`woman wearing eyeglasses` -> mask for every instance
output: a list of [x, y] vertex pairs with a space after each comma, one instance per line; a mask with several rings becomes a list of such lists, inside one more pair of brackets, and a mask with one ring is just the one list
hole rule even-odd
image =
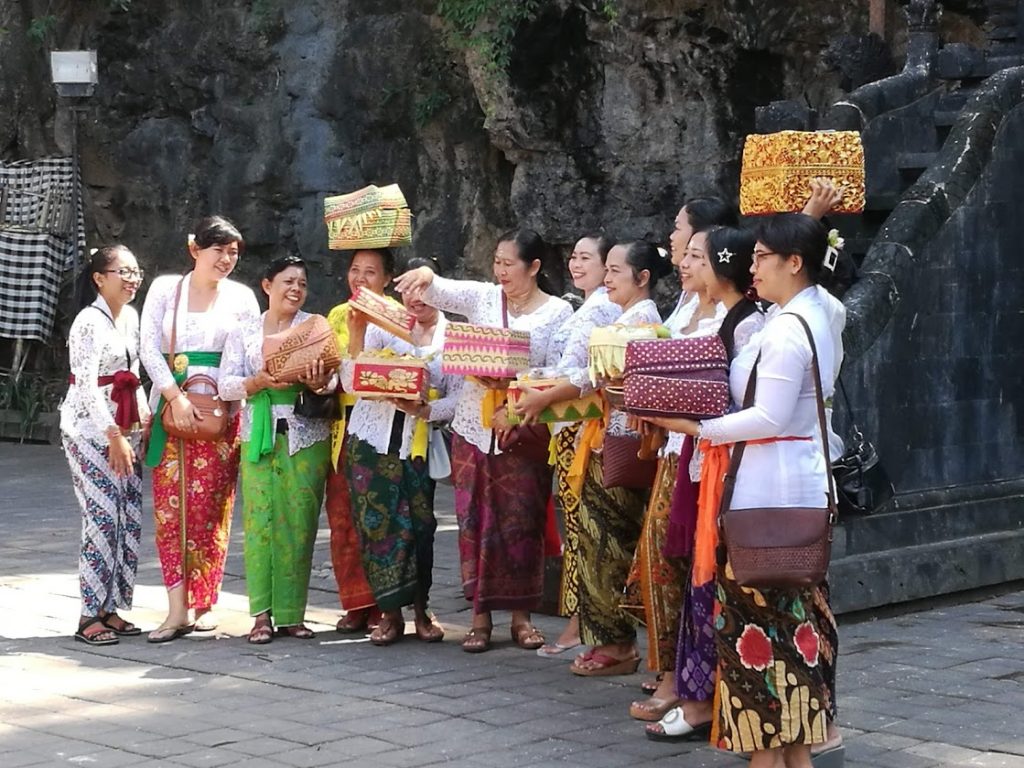
[[138, 558], [142, 508], [140, 451], [143, 431], [148, 427], [149, 412], [139, 380], [139, 317], [129, 303], [133, 300], [144, 277], [132, 252], [121, 244], [94, 251], [88, 273], [95, 300], [79, 312], [69, 331], [70, 387], [59, 412], [63, 445], [70, 466], [75, 492], [83, 513], [79, 575], [82, 610], [75, 639], [91, 645], [115, 645], [120, 635], [138, 635], [142, 631], [116, 613], [131, 610]]

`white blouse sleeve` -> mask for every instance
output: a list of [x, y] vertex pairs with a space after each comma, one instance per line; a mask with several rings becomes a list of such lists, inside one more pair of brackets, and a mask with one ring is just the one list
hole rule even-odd
[[444, 422], [449, 422], [453, 419], [456, 407], [464, 381], [463, 377], [455, 375], [447, 374], [442, 376], [442, 388], [443, 396], [431, 404], [429, 421], [433, 423]]
[[175, 290], [180, 277], [172, 275], [158, 277], [151, 286], [142, 310], [140, 334], [140, 358], [157, 392], [161, 392], [174, 384], [174, 379], [162, 350], [163, 331], [162, 326], [167, 310], [173, 303]]
[[[128, 314], [128, 335], [134, 355], [131, 361], [131, 372], [141, 379], [140, 361], [139, 356], [140, 322], [138, 312], [132, 307], [123, 307], [122, 315]], [[145, 422], [146, 418], [151, 415], [147, 395], [141, 384], [136, 391], [136, 399], [140, 418]]]
[[446, 312], [450, 312], [470, 317], [475, 316], [480, 306], [486, 302], [489, 296], [497, 286], [490, 283], [467, 280], [455, 280], [435, 275], [430, 285], [424, 293], [423, 301], [427, 304]]
[[764, 327], [765, 321], [764, 315], [756, 311], [746, 317], [737, 324], [734, 330], [733, 337], [733, 356], [735, 357], [742, 349], [748, 345], [753, 337]]
[[246, 398], [245, 379], [251, 372], [247, 363], [246, 344], [246, 338], [250, 329], [250, 324], [244, 323], [238, 325], [230, 331], [225, 341], [219, 373], [218, 388], [221, 398], [230, 401], [239, 401]]
[[[805, 373], [811, 362], [811, 351], [798, 321], [786, 318], [786, 328], [778, 327], [777, 332], [765, 336], [757, 369], [755, 400], [753, 406], [719, 418], [701, 422], [701, 436], [716, 444], [730, 443], [781, 436], [797, 405]], [[782, 325], [779, 318], [775, 325]]]
[[91, 420], [101, 433], [115, 424], [107, 398], [99, 387], [98, 382], [102, 346], [101, 336], [105, 329], [96, 321], [109, 322], [100, 312], [86, 307], [76, 319], [70, 330], [68, 343], [70, 370], [74, 377], [79, 391], [80, 403], [86, 407], [82, 411], [87, 411]]

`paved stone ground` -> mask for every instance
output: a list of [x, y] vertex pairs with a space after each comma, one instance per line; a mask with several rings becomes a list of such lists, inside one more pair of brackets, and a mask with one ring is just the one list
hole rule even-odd
[[[457, 560], [450, 491], [442, 489], [433, 605], [450, 633], [443, 645], [423, 645], [411, 637], [391, 648], [375, 648], [364, 639], [346, 639], [330, 630], [339, 614], [329, 569], [326, 528], [318, 535], [309, 618], [320, 634], [315, 641], [278, 640], [257, 650], [241, 637], [248, 629], [239, 525], [233, 537], [217, 635], [193, 636], [159, 647], [135, 637], [111, 648], [92, 648], [71, 639], [78, 608], [76, 569], [79, 520], [64, 459], [56, 447], [0, 445], [0, 767], [91, 765], [230, 766], [504, 766], [743, 766], [745, 762], [702, 746], [650, 742], [626, 713], [641, 676], [583, 680], [568, 673], [565, 662], [545, 660], [515, 648], [507, 639], [507, 623], [497, 627], [498, 648], [482, 656], [462, 653], [456, 641], [469, 622], [467, 609], [457, 590]], [[844, 624], [841, 629], [840, 712], [848, 747], [847, 768], [954, 766], [1024, 768], [1024, 650], [1024, 593], [1019, 590], [964, 604]], [[164, 597], [147, 517], [133, 620], [150, 629], [163, 617]], [[554, 634], [561, 620], [540, 616], [537, 623]]]

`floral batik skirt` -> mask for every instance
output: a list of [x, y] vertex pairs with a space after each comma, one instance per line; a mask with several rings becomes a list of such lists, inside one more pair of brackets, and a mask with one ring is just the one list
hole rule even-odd
[[430, 478], [426, 460], [421, 458], [403, 460], [393, 454], [380, 454], [368, 443], [351, 435], [347, 440], [345, 466], [349, 483], [355, 528], [360, 538], [363, 568], [377, 605], [382, 611], [396, 611], [415, 602], [426, 606], [432, 580], [434, 534], [437, 526], [433, 508], [435, 481]]
[[838, 639], [835, 620], [829, 604], [827, 585], [805, 589], [753, 589], [739, 586], [734, 579], [728, 563], [718, 571], [714, 617], [718, 658], [718, 675], [712, 743], [722, 749], [740, 753], [779, 748], [792, 744], [814, 744], [825, 742], [827, 722], [835, 716], [835, 667]]
[[226, 438], [218, 441], [183, 441], [168, 439], [161, 461], [153, 470], [153, 484], [156, 542], [165, 586], [169, 589], [186, 585], [186, 604], [188, 608], [208, 609], [217, 602], [224, 573], [240, 458], [239, 419], [237, 414], [230, 422]]

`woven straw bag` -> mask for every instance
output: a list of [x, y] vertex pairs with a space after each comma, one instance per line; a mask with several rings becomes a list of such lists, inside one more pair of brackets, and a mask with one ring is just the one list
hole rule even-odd
[[266, 370], [280, 382], [295, 383], [306, 370], [309, 364], [323, 360], [325, 370], [332, 370], [340, 364], [340, 357], [334, 333], [324, 316], [314, 314], [298, 325], [276, 334], [265, 337], [262, 348]]
[[335, 250], [350, 250], [364, 248], [398, 247], [411, 243], [411, 213], [403, 193], [397, 184], [380, 187], [371, 185], [351, 193], [325, 198], [324, 205], [329, 247]]

